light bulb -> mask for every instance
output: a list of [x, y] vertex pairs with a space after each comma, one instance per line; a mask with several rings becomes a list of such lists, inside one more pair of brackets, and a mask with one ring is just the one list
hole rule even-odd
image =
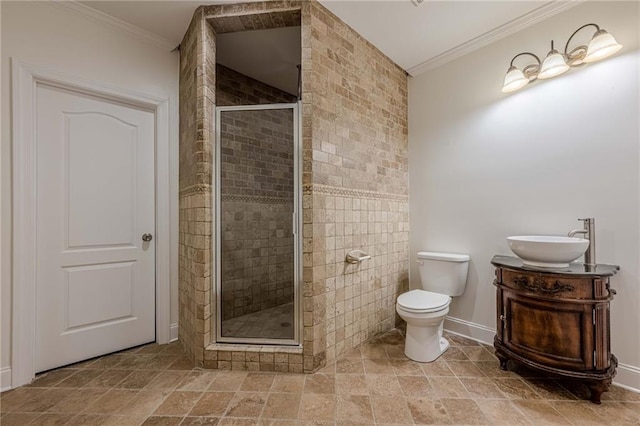
[[586, 55], [582, 62], [588, 63], [597, 61], [612, 55], [621, 49], [622, 47], [611, 34], [601, 28], [594, 35], [588, 46]]
[[508, 70], [505, 76], [502, 92], [507, 93], [515, 91], [523, 87], [529, 83], [529, 79], [524, 76], [523, 72], [516, 67], [512, 65]]
[[548, 54], [541, 66], [540, 71], [537, 77], [540, 79], [546, 79], [554, 77], [562, 74], [569, 70], [569, 65], [567, 65], [563, 56], [557, 50], [553, 49]]

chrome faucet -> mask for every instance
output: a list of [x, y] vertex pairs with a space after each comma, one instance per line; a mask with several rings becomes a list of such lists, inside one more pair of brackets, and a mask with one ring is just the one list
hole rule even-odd
[[578, 234], [584, 234], [585, 239], [589, 240], [589, 245], [585, 253], [584, 257], [584, 261], [585, 265], [590, 266], [596, 266], [595, 235], [595, 218], [587, 218], [583, 219], [577, 219], [584, 222], [584, 229], [575, 229], [569, 232], [567, 236], [572, 237]]

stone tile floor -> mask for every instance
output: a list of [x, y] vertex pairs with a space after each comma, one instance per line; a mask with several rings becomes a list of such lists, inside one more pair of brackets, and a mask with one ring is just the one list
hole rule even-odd
[[293, 303], [291, 302], [242, 316], [222, 321], [221, 326], [222, 337], [253, 338], [278, 339], [294, 339], [293, 316]]
[[196, 369], [183, 355], [178, 343], [161, 346], [151, 344], [44, 373], [31, 384], [0, 395], [0, 422], [3, 426], [24, 425], [349, 425], [421, 424], [584, 425], [590, 424], [640, 425], [640, 395], [615, 386], [603, 396], [603, 404], [596, 405], [586, 401], [588, 390], [579, 383], [548, 378], [514, 365], [508, 372], [502, 371], [490, 348], [454, 335], [448, 335], [451, 348], [435, 363], [421, 364], [406, 359], [403, 354], [403, 335], [395, 330], [339, 358], [337, 362], [312, 375], [264, 372], [220, 371]]

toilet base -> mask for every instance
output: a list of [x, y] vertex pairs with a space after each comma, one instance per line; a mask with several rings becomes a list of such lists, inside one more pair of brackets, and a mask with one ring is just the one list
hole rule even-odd
[[405, 347], [405, 355], [414, 361], [426, 363], [435, 361], [439, 357], [449, 348], [450, 344], [442, 335], [443, 329], [443, 321], [439, 325], [429, 326], [422, 326], [418, 327], [407, 324]]

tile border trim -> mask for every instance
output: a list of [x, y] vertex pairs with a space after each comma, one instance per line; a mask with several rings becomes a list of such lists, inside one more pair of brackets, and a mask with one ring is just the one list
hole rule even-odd
[[340, 196], [345, 197], [395, 201], [404, 202], [408, 202], [409, 196], [404, 194], [392, 194], [388, 193], [364, 190], [345, 188], [331, 186], [318, 184], [305, 184], [303, 187], [303, 195], [311, 195], [315, 193], [326, 195]]
[[179, 196], [182, 197], [203, 193], [212, 193], [213, 187], [211, 184], [195, 184], [184, 188], [179, 191]]
[[283, 198], [264, 196], [240, 195], [221, 195], [221, 201], [236, 202], [246, 202], [262, 204], [284, 204], [293, 203], [294, 200], [291, 198]]

